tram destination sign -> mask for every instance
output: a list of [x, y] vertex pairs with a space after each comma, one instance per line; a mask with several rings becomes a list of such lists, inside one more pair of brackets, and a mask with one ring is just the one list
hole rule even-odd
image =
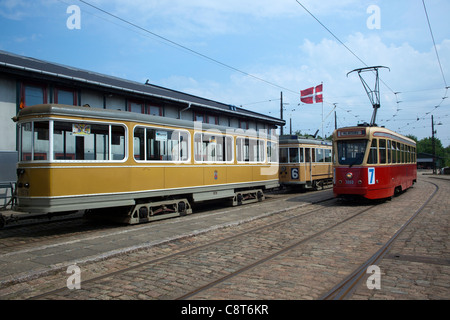
[[338, 130], [338, 137], [361, 137], [366, 135], [366, 130], [364, 129], [351, 129], [349, 130]]

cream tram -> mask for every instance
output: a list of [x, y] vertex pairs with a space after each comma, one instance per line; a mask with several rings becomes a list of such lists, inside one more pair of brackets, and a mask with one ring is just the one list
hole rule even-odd
[[279, 140], [280, 148], [280, 156], [279, 160], [280, 164], [280, 170], [279, 174], [280, 184], [287, 186], [295, 186], [305, 188], [316, 188], [332, 182], [332, 142], [315, 139], [304, 139], [294, 135], [282, 135]]
[[119, 214], [118, 220], [131, 224], [191, 213], [191, 203], [214, 199], [228, 199], [235, 205], [264, 199], [264, 191], [278, 186], [278, 138], [260, 131], [235, 129], [188, 121], [121, 111], [48, 104], [32, 106], [22, 109], [16, 118], [19, 128], [19, 153], [16, 210], [34, 213], [50, 213], [83, 210]]

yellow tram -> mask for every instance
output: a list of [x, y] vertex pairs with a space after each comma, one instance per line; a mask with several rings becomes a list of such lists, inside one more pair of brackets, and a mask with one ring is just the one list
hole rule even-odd
[[278, 138], [261, 131], [236, 129], [195, 122], [121, 111], [50, 104], [32, 106], [22, 109], [16, 118], [19, 128], [19, 155], [16, 210], [27, 212], [46, 213], [84, 210], [105, 211], [110, 215], [114, 210], [104, 208], [121, 208], [118, 220], [132, 224], [171, 216], [182, 215], [192, 212], [190, 203], [214, 199], [229, 199], [235, 205], [264, 199], [264, 191], [278, 186]]
[[281, 184], [285, 186], [295, 186], [305, 188], [316, 188], [331, 183], [333, 178], [332, 163], [332, 142], [315, 139], [304, 139], [297, 136], [284, 135], [279, 138], [280, 151], [279, 149], [280, 156], [279, 160], [280, 164], [279, 179]]

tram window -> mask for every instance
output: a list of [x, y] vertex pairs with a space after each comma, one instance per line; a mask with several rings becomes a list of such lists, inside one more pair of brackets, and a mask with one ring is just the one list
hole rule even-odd
[[267, 144], [267, 152], [268, 162], [271, 163], [277, 163], [278, 161], [278, 145], [276, 142], [272, 141], [268, 141]]
[[[157, 161], [187, 161], [189, 157], [188, 146], [188, 133], [183, 131], [173, 130], [168, 130], [148, 128], [145, 129], [145, 138], [142, 136], [143, 128], [137, 128], [135, 131], [135, 142], [134, 151], [136, 160]], [[140, 142], [140, 138], [145, 141], [146, 153], [146, 158], [143, 157], [144, 153], [143, 148], [144, 144]], [[139, 147], [136, 146], [136, 142], [139, 142]], [[139, 155], [139, 159], [138, 159], [137, 154]]]
[[20, 157], [21, 161], [42, 160], [49, 160], [49, 121], [43, 122], [25, 123], [21, 125], [21, 144]]
[[387, 140], [387, 163], [391, 163], [392, 161], [392, 156], [391, 147], [392, 149], [391, 145], [392, 141], [391, 140]]
[[265, 162], [266, 155], [265, 142], [264, 140], [257, 140], [257, 162]]
[[217, 134], [211, 134], [197, 133], [194, 137], [194, 156], [196, 161], [203, 162], [229, 162], [233, 160], [232, 145], [233, 138], [229, 136], [225, 136]]
[[387, 161], [386, 154], [386, 140], [384, 139], [379, 139], [379, 154], [380, 164], [386, 164], [386, 159]]
[[189, 157], [188, 146], [188, 133], [186, 132], [175, 130], [167, 130], [139, 127], [141, 128], [135, 128], [134, 133], [134, 139], [133, 151], [135, 160], [142, 161], [187, 161]]
[[[189, 136], [187, 132], [183, 131], [176, 130], [172, 132], [171, 138], [169, 142], [169, 146], [171, 153], [171, 157], [172, 161], [189, 161], [189, 150], [188, 146]], [[230, 154], [231, 156], [231, 150], [227, 155]], [[229, 136], [227, 139], [231, 139]]]
[[397, 163], [402, 163], [401, 149], [401, 145], [398, 141], [397, 143]]
[[409, 152], [409, 147], [408, 145], [404, 145], [405, 162], [405, 163], [409, 163], [410, 162], [409, 158], [410, 154], [409, 156], [410, 150]]
[[378, 158], [377, 153], [378, 155], [377, 144], [377, 139], [373, 139], [371, 145], [367, 162], [369, 164], [377, 164], [378, 162]]
[[30, 123], [25, 123], [21, 124], [21, 141], [20, 156], [20, 160], [23, 161], [29, 161], [32, 159], [32, 155], [33, 131], [32, 129], [33, 123], [29, 122]]
[[240, 137], [236, 139], [237, 159], [238, 162], [251, 162], [253, 163], [258, 162], [265, 162], [265, 154], [264, 141], [255, 139], [243, 138]]
[[45, 122], [34, 122], [34, 153], [33, 160], [49, 160], [49, 122], [47, 121]]
[[297, 148], [289, 148], [289, 162], [292, 163], [299, 163], [299, 149]]
[[93, 124], [80, 124], [65, 122], [60, 122], [54, 122], [53, 137], [53, 142], [54, 160], [109, 160], [109, 125]]
[[328, 149], [323, 150], [325, 151], [325, 162], [327, 163], [331, 163], [332, 161], [332, 150]]
[[300, 163], [303, 163], [304, 161], [304, 148], [300, 148]]
[[125, 157], [125, 128], [120, 126], [111, 126], [111, 156], [112, 160], [123, 160]]
[[407, 146], [408, 150], [408, 163], [411, 163], [412, 161], [412, 159], [411, 146]]
[[325, 160], [325, 158], [324, 149], [316, 148], [315, 151], [315, 161], [318, 162], [324, 162]]
[[393, 141], [392, 142], [391, 148], [392, 154], [392, 163], [397, 163], [397, 157], [396, 148], [397, 142]]
[[289, 148], [280, 148], [280, 152], [279, 161], [281, 163], [289, 163], [288, 160], [288, 152]]
[[341, 164], [348, 165], [357, 165], [362, 164], [367, 144], [367, 140], [341, 140], [337, 142], [337, 147], [338, 157], [337, 161]]
[[49, 121], [41, 121], [39, 122], [29, 123], [25, 123], [21, 125], [21, 144], [20, 157], [21, 161], [29, 161], [33, 160], [38, 161], [42, 161], [49, 160]]
[[305, 148], [305, 160], [307, 163], [311, 162], [311, 148]]
[[134, 131], [133, 147], [135, 160], [145, 160], [145, 129], [143, 128], [136, 128]]

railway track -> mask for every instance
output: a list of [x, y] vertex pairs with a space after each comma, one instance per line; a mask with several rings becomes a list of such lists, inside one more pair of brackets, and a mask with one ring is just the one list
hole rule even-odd
[[[215, 241], [207, 240], [203, 243], [194, 245], [186, 249], [181, 248], [173, 253], [147, 259], [140, 253], [141, 261], [130, 266], [113, 272], [109, 272], [83, 280], [83, 290], [70, 291], [64, 287], [27, 297], [31, 299], [58, 299], [62, 298], [77, 299], [87, 298], [87, 293], [96, 294], [100, 287], [111, 292], [115, 290], [114, 286], [132, 277], [142, 280], [144, 285], [163, 282], [168, 270], [172, 270], [170, 281], [176, 285], [171, 292], [161, 293], [152, 297], [156, 299], [210, 299], [209, 291], [232, 281], [237, 282], [259, 268], [265, 268], [284, 256], [316, 243], [323, 236], [328, 236], [338, 232], [349, 224], [369, 216], [378, 206], [365, 204], [356, 206], [340, 205], [336, 206], [336, 201], [325, 200], [319, 204], [314, 204], [293, 212], [285, 212], [280, 220], [275, 219], [262, 222], [253, 227], [245, 226], [241, 230], [220, 236]], [[347, 299], [354, 289], [363, 279], [368, 265], [374, 264], [389, 251], [389, 246], [433, 198], [439, 187], [434, 184], [436, 189], [406, 222], [402, 222], [402, 226], [393, 236], [389, 235], [388, 240], [372, 255], [345, 277], [340, 276], [340, 279], [345, 278], [341, 283], [330, 285], [326, 293], [319, 294], [314, 298], [327, 299]], [[209, 261], [216, 259], [216, 252], [222, 252], [220, 259], [214, 262]], [[185, 273], [177, 270], [192, 270]], [[301, 235], [297, 234], [301, 229]]]
[[[290, 223], [295, 220], [307, 217], [323, 209], [320, 206], [318, 209], [317, 204], [313, 204], [313, 209], [308, 209], [303, 213], [290, 215], [281, 221], [276, 221], [272, 223], [259, 226], [227, 237], [185, 250], [180, 251], [169, 255], [154, 259], [114, 272], [106, 274], [83, 281], [84, 285], [104, 280], [105, 279], [122, 275], [135, 270], [149, 266], [181, 257], [185, 257], [209, 248], [228, 243], [228, 242], [237, 240], [244, 237], [253, 236], [257, 233], [276, 228]], [[68, 288], [64, 287], [29, 298], [31, 299], [42, 299], [65, 292]], [[334, 199], [327, 198], [317, 202], [322, 204], [328, 202], [334, 201]], [[184, 297], [171, 297], [175, 299], [180, 299]], [[248, 269], [249, 265], [243, 268]], [[232, 276], [234, 273], [228, 276]]]
[[[82, 213], [78, 212], [70, 215], [57, 217], [56, 219], [50, 219], [45, 216], [33, 219], [21, 220], [6, 226], [0, 230], [0, 245], [3, 249], [3, 253], [17, 250], [27, 244], [33, 244], [34, 247], [40, 242], [47, 241], [52, 238], [64, 240], [71, 237], [82, 236], [87, 236], [102, 230], [112, 230], [120, 228], [132, 228], [136, 227], [108, 221], [107, 220], [101, 221], [85, 219]], [[281, 192], [276, 193], [268, 194], [264, 203], [270, 203], [284, 199], [300, 197], [310, 198], [312, 203], [323, 201], [319, 192], [299, 195]], [[193, 214], [194, 216], [204, 214], [212, 210], [218, 210], [230, 207], [220, 202], [210, 202], [203, 204], [197, 205]], [[136, 226], [139, 228], [157, 222], [150, 222]], [[18, 242], [13, 240], [18, 238]], [[242, 207], [236, 207], [237, 210]], [[177, 219], [175, 218], [166, 218], [169, 219]], [[331, 196], [326, 199], [331, 199]], [[245, 209], [245, 206], [241, 208]]]
[[423, 210], [426, 206], [433, 198], [439, 189], [438, 185], [431, 182], [427, 182], [435, 186], [435, 189], [428, 199], [424, 202], [422, 206], [415, 211], [414, 213], [401, 227], [379, 250], [366, 261], [357, 268], [349, 275], [328, 292], [321, 297], [320, 300], [343, 300], [349, 298], [356, 288], [365, 278], [368, 267], [372, 265], [376, 265], [389, 251], [394, 242], [398, 237], [408, 226]]

